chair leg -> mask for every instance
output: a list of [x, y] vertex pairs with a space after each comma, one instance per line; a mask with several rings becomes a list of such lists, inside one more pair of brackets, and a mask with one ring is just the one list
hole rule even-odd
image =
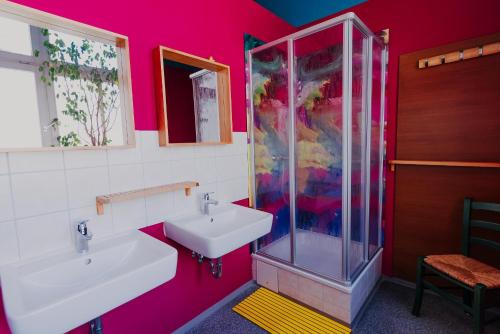
[[425, 269], [423, 264], [424, 262], [424, 257], [423, 256], [418, 258], [417, 263], [417, 268], [416, 287], [416, 291], [412, 314], [418, 317], [420, 314], [420, 312], [422, 301], [424, 289], [423, 282], [423, 277]]
[[484, 318], [484, 311], [483, 306], [484, 302], [484, 298], [486, 287], [482, 284], [478, 284], [474, 286], [473, 309], [473, 334], [480, 334], [483, 332]]
[[[466, 289], [463, 289], [463, 303], [468, 306], [472, 307], [472, 301], [473, 293], [470, 291]], [[469, 311], [465, 311], [466, 314], [470, 316], [472, 316], [472, 315]]]

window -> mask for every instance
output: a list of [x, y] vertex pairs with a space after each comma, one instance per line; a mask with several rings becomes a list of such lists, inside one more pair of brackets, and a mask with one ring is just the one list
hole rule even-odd
[[101, 146], [120, 146], [133, 143], [133, 122], [128, 71], [128, 53], [126, 37], [106, 32], [66, 20], [62, 23], [58, 17], [43, 13], [33, 15], [33, 10], [28, 13], [35, 17], [26, 19], [26, 15], [14, 15], [23, 11], [24, 7], [13, 4], [1, 4], [0, 9], [0, 149], [15, 148]]

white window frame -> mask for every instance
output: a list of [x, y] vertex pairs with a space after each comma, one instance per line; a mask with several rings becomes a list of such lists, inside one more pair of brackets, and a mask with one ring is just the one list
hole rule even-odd
[[[94, 146], [60, 147], [57, 139], [58, 135], [57, 127], [53, 127], [46, 132], [42, 131], [42, 147], [22, 148], [4, 148], [0, 146], [0, 152], [23, 151], [38, 151], [53, 150], [104, 149], [135, 147], [135, 129], [133, 113], [133, 107], [130, 72], [129, 48], [128, 37], [47, 13], [17, 4], [0, 0], [0, 16], [30, 24], [32, 49], [41, 51], [39, 56], [19, 54], [0, 50], [0, 67], [34, 72], [38, 77], [39, 73], [38, 68], [47, 57], [46, 53], [42, 52], [43, 48], [43, 36], [36, 31], [43, 28], [99, 42], [116, 46], [118, 70], [118, 86], [120, 98], [120, 109], [123, 131], [123, 139], [124, 145], [106, 146]], [[41, 80], [37, 80], [37, 93], [41, 127], [42, 130], [50, 124], [57, 116], [56, 100], [54, 86], [45, 85]]]

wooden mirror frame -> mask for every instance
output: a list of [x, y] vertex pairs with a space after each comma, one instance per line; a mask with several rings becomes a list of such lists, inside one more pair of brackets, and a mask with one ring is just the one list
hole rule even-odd
[[[155, 84], [157, 108], [157, 115], [160, 146], [170, 146], [207, 145], [232, 144], [232, 122], [231, 101], [230, 78], [230, 67], [226, 65], [214, 61], [213, 58], [206, 59], [180, 51], [162, 46], [160, 46], [154, 50], [153, 56], [155, 76]], [[169, 143], [166, 94], [164, 64], [164, 60], [168, 60], [212, 71], [217, 73], [218, 110], [219, 114], [219, 123], [220, 141], [216, 142]]]

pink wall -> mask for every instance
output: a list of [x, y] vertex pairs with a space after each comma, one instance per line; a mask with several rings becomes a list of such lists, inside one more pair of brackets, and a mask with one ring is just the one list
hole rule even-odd
[[[465, 0], [417, 1], [369, 0], [364, 3], [346, 10], [355, 12], [366, 25], [373, 31], [390, 28], [389, 84], [388, 93], [388, 126], [387, 155], [388, 160], [395, 158], [396, 138], [396, 125], [398, 70], [398, 60], [400, 55], [422, 49], [430, 48], [452, 42], [490, 34], [500, 31], [500, 0], [487, 0], [475, 1]], [[387, 179], [386, 205], [385, 212], [386, 219], [385, 226], [385, 245], [383, 265], [385, 275], [392, 275], [393, 234], [394, 188], [394, 173], [388, 172]]]

